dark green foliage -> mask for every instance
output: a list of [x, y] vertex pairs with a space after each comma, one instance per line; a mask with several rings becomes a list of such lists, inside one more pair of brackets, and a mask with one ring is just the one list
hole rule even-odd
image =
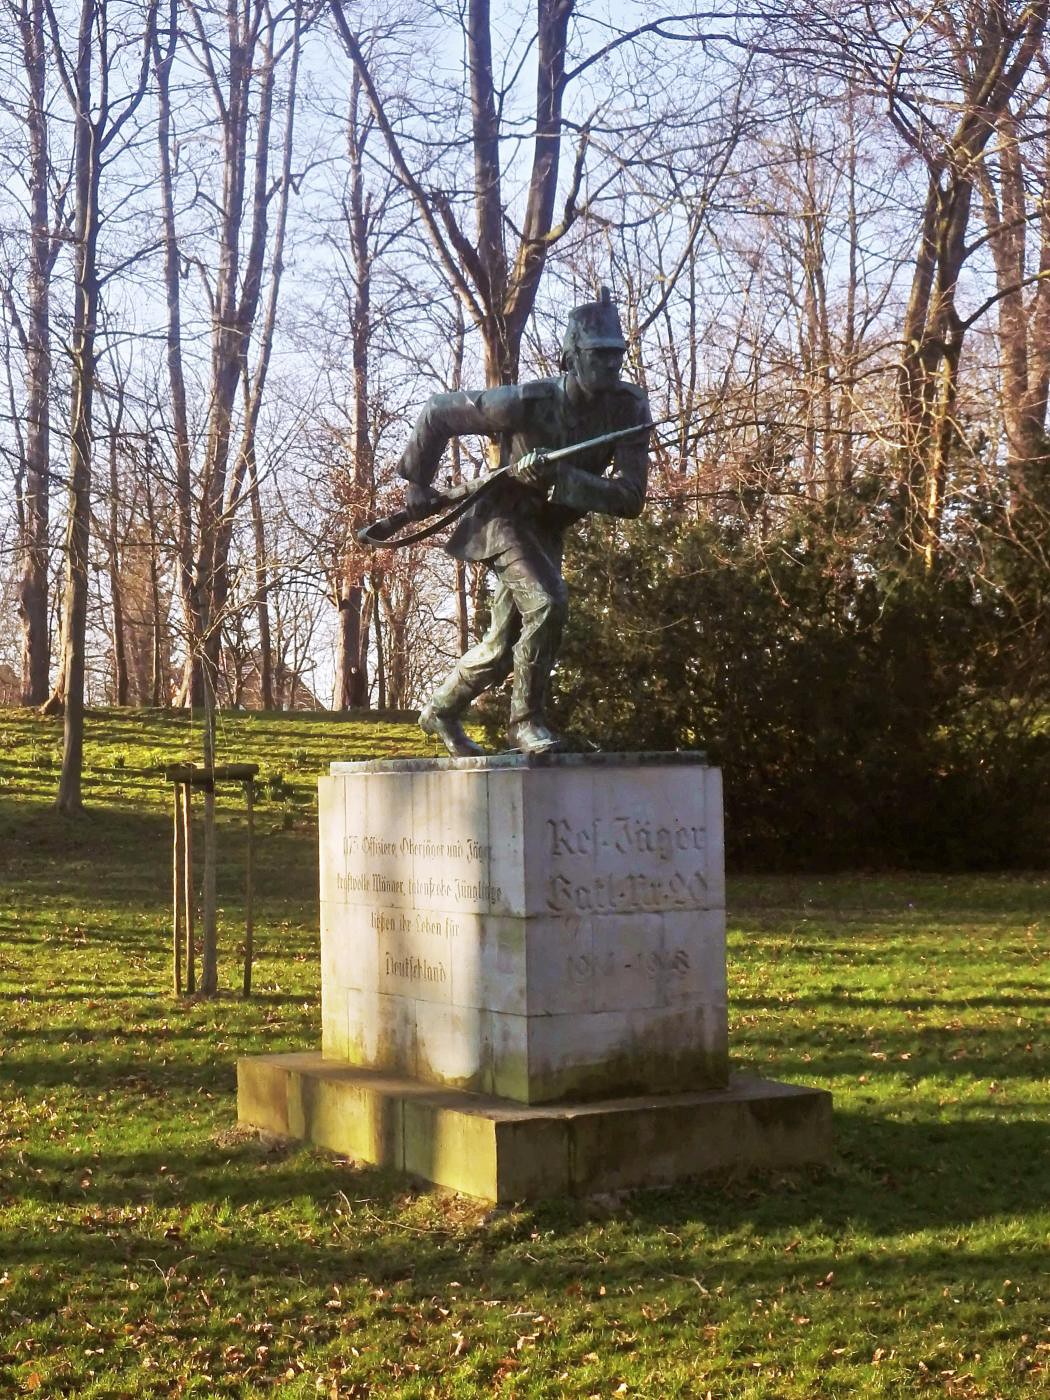
[[749, 868], [899, 865], [986, 866], [1044, 865], [1050, 841], [1045, 798], [1050, 770], [1050, 740], [1041, 728], [1048, 685], [1045, 627], [1031, 551], [987, 525], [983, 538], [1005, 538], [994, 550], [967, 545], [961, 530], [950, 557], [931, 569], [896, 550], [877, 507], [858, 503], [849, 515], [801, 503], [774, 533], [734, 517], [718, 523], [651, 513], [610, 533], [607, 520], [584, 530], [570, 564], [572, 617], [557, 678], [556, 714], [559, 722], [608, 746], [635, 749], [706, 748], [725, 769], [729, 858]]

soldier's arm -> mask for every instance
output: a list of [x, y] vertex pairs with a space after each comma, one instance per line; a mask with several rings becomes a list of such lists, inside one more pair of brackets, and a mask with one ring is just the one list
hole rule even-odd
[[[600, 476], [568, 463], [560, 464], [549, 500], [554, 504], [563, 505], [579, 512], [594, 512], [629, 518], [640, 516], [644, 506], [648, 472], [648, 434], [639, 433], [637, 437], [616, 446], [609, 475]], [[631, 412], [622, 426], [629, 427], [634, 423], [651, 426], [652, 420], [647, 398], [643, 392], [632, 388]]]
[[442, 457], [451, 439], [463, 435], [479, 435], [493, 438], [504, 432], [515, 431], [523, 425], [524, 413], [522, 396], [514, 386], [476, 391], [463, 391], [435, 394], [426, 403], [414, 427], [397, 468], [400, 476], [417, 487], [430, 488]]

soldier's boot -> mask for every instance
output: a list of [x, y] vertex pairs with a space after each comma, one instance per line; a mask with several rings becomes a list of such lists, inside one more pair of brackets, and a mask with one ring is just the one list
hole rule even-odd
[[565, 746], [563, 739], [549, 729], [544, 717], [544, 707], [549, 676], [549, 664], [554, 657], [545, 652], [533, 659], [528, 667], [516, 666], [512, 689], [510, 720], [508, 731], [508, 746], [526, 755], [535, 755], [562, 751]]
[[529, 756], [562, 751], [565, 747], [564, 742], [559, 736], [552, 732], [542, 720], [532, 718], [510, 723], [508, 730], [508, 743], [510, 748]]
[[522, 590], [519, 594], [523, 625], [520, 637], [514, 649], [514, 669], [508, 735], [509, 746], [528, 756], [561, 751], [565, 746], [561, 737], [552, 732], [545, 722], [544, 711], [550, 674], [556, 657], [566, 610], [565, 586], [559, 582], [559, 587]]
[[456, 671], [440, 686], [420, 713], [418, 723], [423, 732], [439, 739], [451, 756], [457, 758], [482, 756], [486, 751], [468, 736], [463, 727], [462, 718], [475, 694], [465, 684]]

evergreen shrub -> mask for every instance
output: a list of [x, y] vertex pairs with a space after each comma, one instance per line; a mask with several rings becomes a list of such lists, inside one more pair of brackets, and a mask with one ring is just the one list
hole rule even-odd
[[1004, 532], [985, 519], [980, 530], [960, 529], [931, 567], [920, 554], [902, 550], [883, 504], [859, 500], [848, 510], [800, 502], [773, 527], [757, 528], [754, 513], [709, 520], [653, 510], [634, 522], [588, 521], [581, 527], [566, 567], [573, 601], [551, 706], [555, 722], [612, 749], [704, 748], [725, 769], [727, 859], [740, 869], [1041, 867], [1050, 856], [1050, 742], [1046, 722], [1050, 675], [1041, 577], [1017, 562], [1031, 556]]

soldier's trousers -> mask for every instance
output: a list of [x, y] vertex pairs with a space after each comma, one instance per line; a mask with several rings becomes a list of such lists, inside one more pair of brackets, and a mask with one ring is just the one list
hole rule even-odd
[[556, 659], [567, 609], [567, 590], [557, 561], [542, 551], [525, 550], [516, 546], [491, 561], [497, 578], [489, 628], [483, 639], [465, 654], [435, 692], [431, 702], [437, 711], [460, 716], [479, 693], [500, 684], [513, 669], [510, 723], [542, 719], [550, 674]]

